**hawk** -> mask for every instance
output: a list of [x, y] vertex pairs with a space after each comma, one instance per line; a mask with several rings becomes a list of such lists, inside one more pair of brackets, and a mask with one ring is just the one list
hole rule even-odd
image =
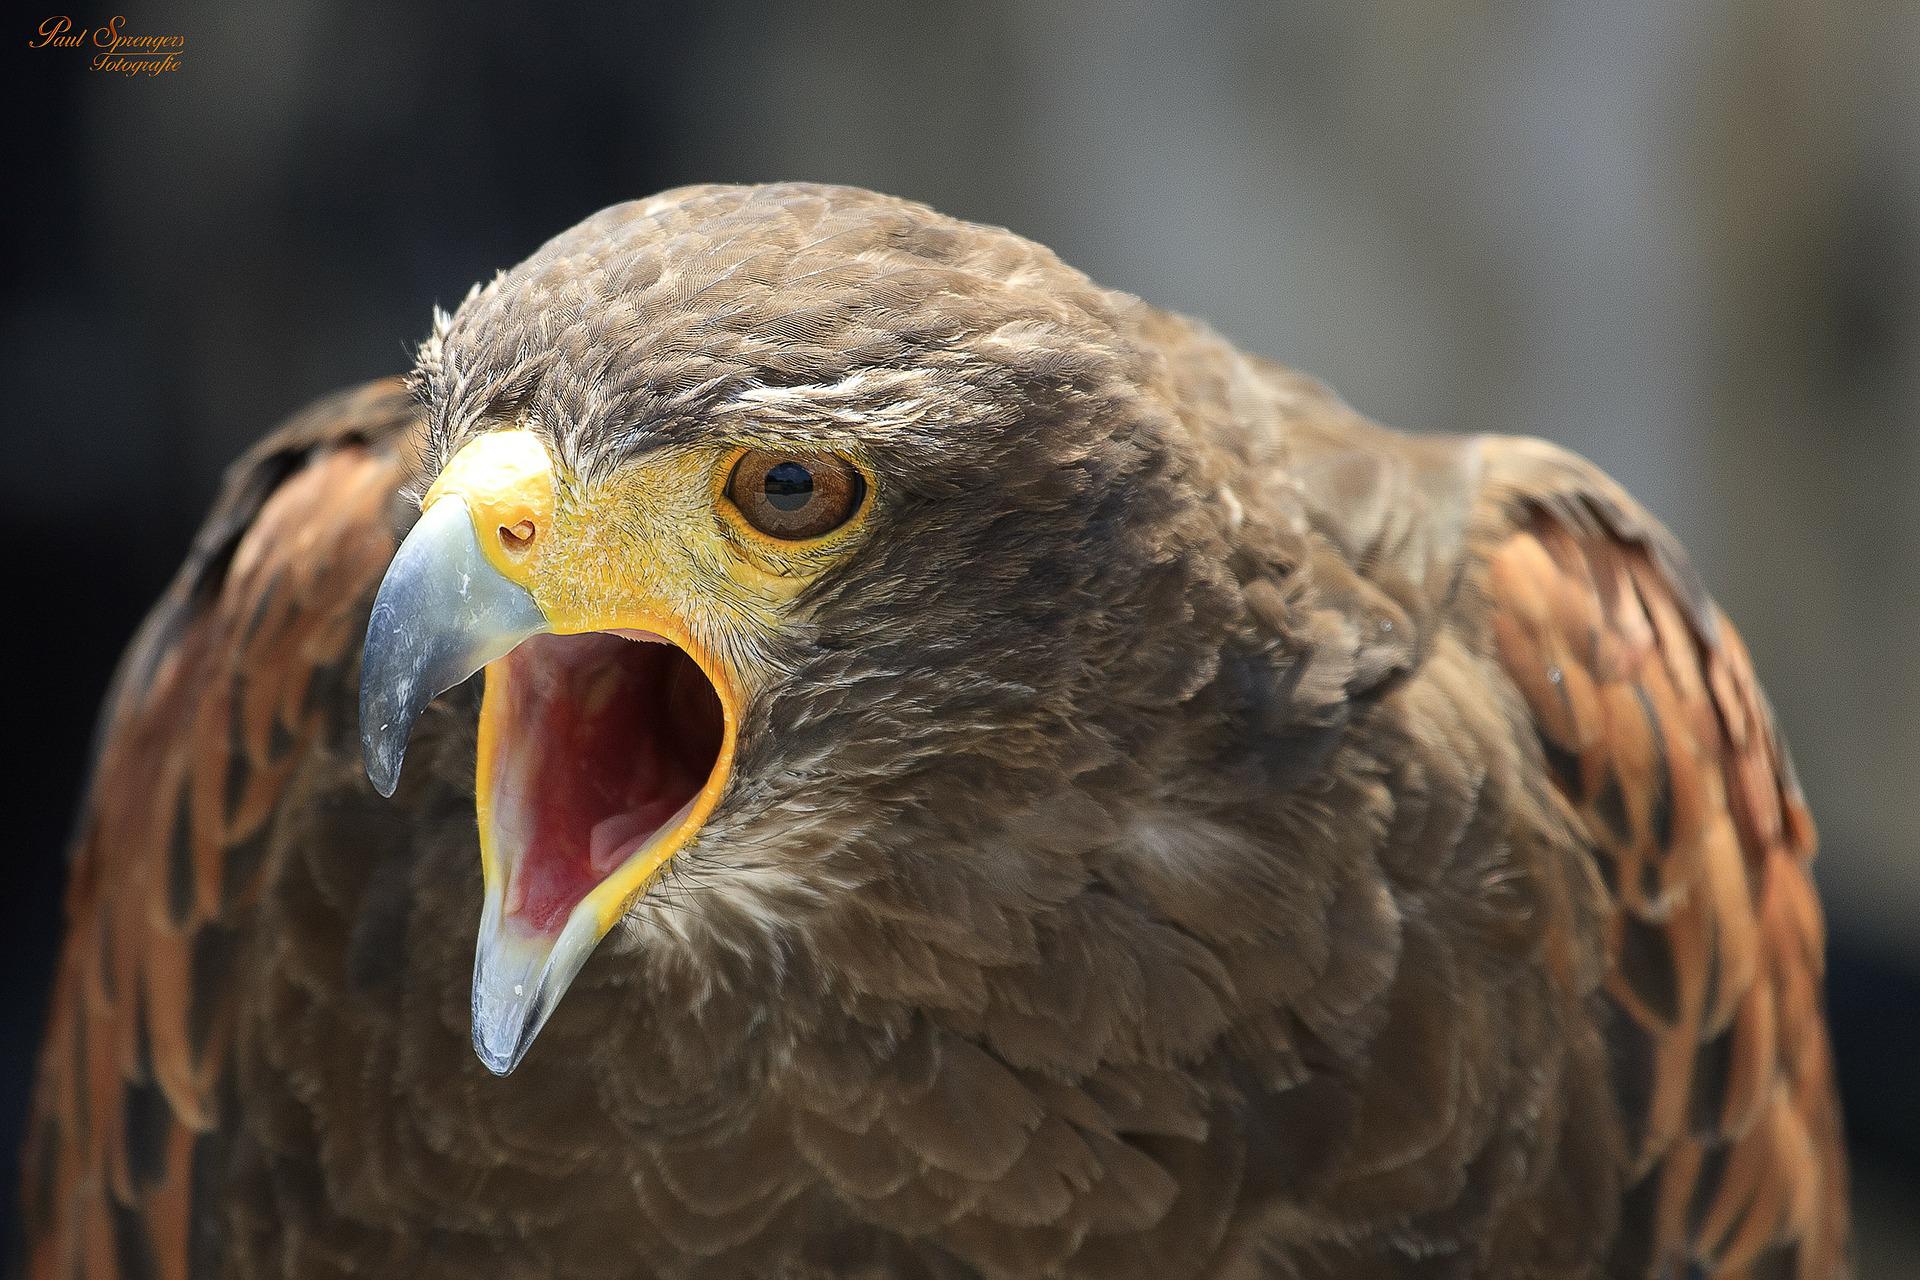
[[1845, 1169], [1820, 988], [1823, 944], [1810, 819], [1743, 646], [1665, 530], [1592, 465], [1535, 439], [1407, 436], [1367, 423], [1321, 386], [1080, 274], [1028, 240], [854, 188], [692, 187], [604, 210], [437, 317], [412, 374], [314, 405], [247, 454], [116, 678], [79, 832], [24, 1173], [30, 1274], [40, 1277], [1289, 1277], [1839, 1277], [1848, 1263]]

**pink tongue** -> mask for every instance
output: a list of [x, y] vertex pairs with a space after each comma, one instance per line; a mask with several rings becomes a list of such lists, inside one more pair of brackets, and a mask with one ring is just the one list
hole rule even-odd
[[524, 848], [509, 856], [506, 914], [541, 932], [557, 932], [577, 904], [676, 813], [701, 784], [680, 758], [668, 705], [668, 672], [681, 655], [669, 645], [639, 643], [612, 635], [590, 634], [530, 639], [509, 655], [507, 723], [511, 737], [502, 750], [503, 766], [518, 775]]
[[591, 834], [590, 865], [595, 874], [603, 879], [621, 864], [659, 825], [640, 812], [611, 815], [594, 826]]

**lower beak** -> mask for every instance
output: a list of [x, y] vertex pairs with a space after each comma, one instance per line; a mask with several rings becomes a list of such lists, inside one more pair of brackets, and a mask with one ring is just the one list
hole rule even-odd
[[361, 738], [369, 778], [383, 795], [393, 795], [412, 728], [431, 699], [485, 668], [486, 684], [479, 725], [476, 800], [485, 889], [473, 974], [472, 1025], [475, 1053], [497, 1075], [514, 1070], [592, 951], [678, 850], [694, 838], [723, 789], [732, 759], [735, 721], [732, 682], [671, 623], [652, 615], [610, 618], [608, 631], [554, 626], [527, 588], [512, 580], [484, 553], [465, 500], [449, 493], [431, 504], [397, 552], [375, 599], [362, 665]]

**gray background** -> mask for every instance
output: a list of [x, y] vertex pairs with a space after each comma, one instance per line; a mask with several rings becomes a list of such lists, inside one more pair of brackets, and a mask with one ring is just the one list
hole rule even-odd
[[1920, 624], [1920, 423], [1920, 5], [1771, 0], [1550, 0], [1546, 3], [865, 4], [583, 8], [532, 15], [490, 1], [453, 7], [296, 0], [267, 13], [193, 2], [132, 8], [127, 29], [185, 34], [183, 69], [152, 81], [89, 74], [81, 55], [21, 48], [40, 14], [10, 30], [9, 228], [0, 363], [10, 401], [0, 436], [0, 535], [12, 549], [17, 891], [8, 897], [0, 1140], [13, 1140], [54, 930], [59, 855], [88, 721], [112, 657], [180, 554], [223, 464], [254, 435], [314, 394], [402, 368], [429, 312], [596, 207], [686, 181], [803, 178], [868, 184], [1031, 235], [1104, 282], [1207, 318], [1243, 345], [1316, 373], [1376, 419], [1426, 430], [1532, 432], [1565, 442], [1607, 466], [1677, 530], [1746, 637], [1783, 721], [1825, 837], [1819, 872], [1836, 936], [1831, 998], [1862, 1182], [1864, 1276], [1920, 1270], [1920, 1102], [1911, 1084], [1920, 1048], [1919, 667], [1910, 656]]

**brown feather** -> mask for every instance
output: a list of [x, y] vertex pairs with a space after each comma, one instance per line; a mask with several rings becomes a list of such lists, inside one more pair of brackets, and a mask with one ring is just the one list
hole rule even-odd
[[[1594, 482], [1598, 532], [1581, 532], [1544, 504], [1491, 555], [1497, 653], [1527, 700], [1545, 745], [1575, 753], [1584, 787], [1567, 791], [1600, 860], [1614, 862], [1615, 906], [1607, 934], [1612, 973], [1605, 987], [1619, 1034], [1648, 1039], [1652, 1055], [1633, 1060], [1652, 1075], [1623, 1097], [1624, 1120], [1636, 1146], [1632, 1178], [1658, 1187], [1658, 1197], [1636, 1210], [1655, 1216], [1646, 1274], [1691, 1264], [1703, 1275], [1739, 1274], [1765, 1249], [1792, 1249], [1804, 1278], [1838, 1274], [1846, 1238], [1845, 1171], [1817, 988], [1821, 926], [1806, 870], [1813, 843], [1798, 791], [1784, 764], [1737, 633], [1723, 617], [1704, 628], [1686, 620], [1701, 610], [1660, 566], [1679, 554], [1609, 486]], [[1565, 688], [1590, 678], [1601, 688], [1605, 729], [1584, 739], [1566, 725]], [[1570, 583], [1607, 612], [1597, 627], [1574, 609], [1557, 609], [1549, 621], [1531, 600], [1560, 599]], [[1596, 656], [1579, 677], [1568, 677], [1571, 648], [1597, 633]], [[1532, 496], [1516, 484], [1513, 502], [1524, 513]]]

